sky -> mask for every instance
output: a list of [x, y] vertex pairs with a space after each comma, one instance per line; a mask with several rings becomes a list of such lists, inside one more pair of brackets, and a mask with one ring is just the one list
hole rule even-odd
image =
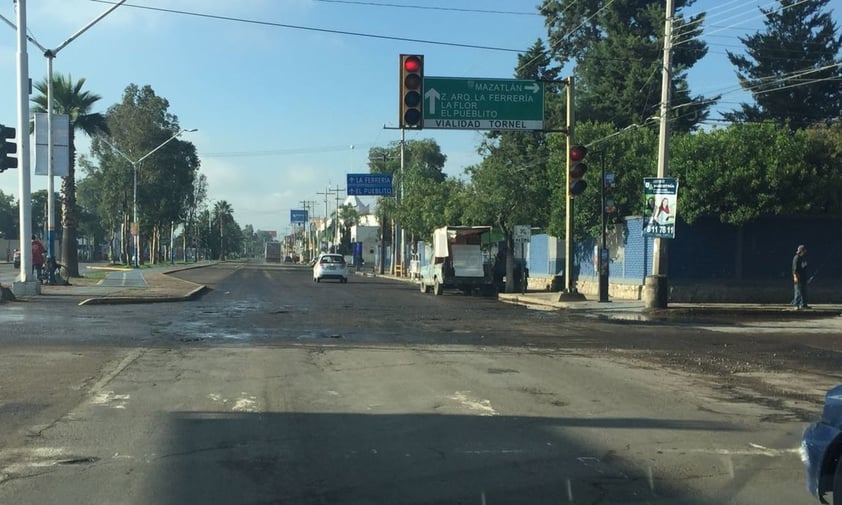
[[[181, 136], [196, 145], [211, 202], [225, 200], [232, 205], [237, 223], [261, 230], [290, 231], [290, 210], [303, 208], [302, 201], [317, 202], [311, 215], [324, 216], [324, 193], [331, 188], [345, 188], [346, 173], [368, 172], [368, 149], [398, 141], [398, 63], [400, 53], [425, 55], [425, 76], [511, 78], [520, 53], [547, 36], [543, 18], [536, 11], [537, 0], [129, 0], [61, 50], [54, 60], [54, 72], [86, 79], [85, 89], [102, 97], [94, 111], [103, 112], [119, 101], [128, 84], [150, 85], [157, 95], [167, 99], [182, 128], [198, 130]], [[709, 54], [688, 73], [693, 95], [723, 95], [719, 110], [731, 110], [747, 98], [739, 89], [733, 66], [727, 61], [726, 50], [741, 52], [739, 38], [763, 29], [759, 7], [774, 7], [774, 0], [698, 0], [682, 13], [708, 12], [703, 38], [709, 45]], [[46, 48], [56, 48], [111, 6], [96, 0], [26, 0], [28, 33]], [[480, 161], [476, 151], [484, 132], [430, 129], [406, 132], [407, 140], [434, 138], [447, 158], [445, 173], [461, 177], [465, 168]], [[16, 125], [16, 79], [17, 37], [15, 31], [0, 21], [0, 124]], [[35, 46], [27, 47], [31, 80], [40, 82], [47, 74], [47, 60]], [[0, 173], [0, 191], [18, 196], [18, 170]], [[12, 0], [1, 0], [0, 14], [15, 23], [17, 14]], [[32, 192], [47, 188], [46, 176], [32, 176]], [[838, 24], [842, 0], [832, 0], [829, 5]], [[88, 153], [88, 140], [78, 138], [79, 153]], [[331, 197], [328, 211], [332, 213], [336, 199]]]

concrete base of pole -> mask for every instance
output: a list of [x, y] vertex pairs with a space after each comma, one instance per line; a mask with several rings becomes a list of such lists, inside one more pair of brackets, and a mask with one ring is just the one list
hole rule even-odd
[[36, 281], [29, 281], [25, 282], [15, 281], [12, 285], [12, 291], [15, 297], [36, 296], [41, 294], [41, 284]]
[[645, 309], [663, 309], [668, 307], [668, 278], [664, 275], [653, 275], [645, 278], [645, 281], [641, 295]]
[[585, 296], [577, 291], [564, 291], [559, 294], [558, 299], [559, 302], [566, 301], [586, 301]]

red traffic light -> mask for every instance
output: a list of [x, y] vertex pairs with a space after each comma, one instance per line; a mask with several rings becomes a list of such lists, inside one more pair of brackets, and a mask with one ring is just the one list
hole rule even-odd
[[573, 146], [570, 151], [570, 157], [571, 161], [576, 162], [582, 161], [585, 157], [587, 153], [587, 148], [583, 146]]
[[421, 69], [422, 65], [420, 59], [416, 56], [408, 56], [404, 61], [404, 70], [408, 72], [417, 72]]
[[423, 107], [424, 55], [415, 55], [401, 54], [400, 59], [400, 84], [399, 105], [400, 109], [399, 120], [401, 128], [418, 129], [423, 129]]

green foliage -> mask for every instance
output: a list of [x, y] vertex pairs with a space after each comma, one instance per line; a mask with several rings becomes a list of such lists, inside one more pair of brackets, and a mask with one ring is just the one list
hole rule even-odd
[[392, 219], [401, 224], [410, 235], [420, 239], [429, 237], [434, 229], [449, 223], [444, 220], [459, 213], [451, 210], [452, 191], [459, 187], [442, 172], [447, 157], [441, 153], [440, 147], [432, 138], [414, 141], [407, 141], [404, 150], [404, 162], [405, 174], [400, 172], [400, 142], [395, 142], [386, 147], [374, 147], [369, 152], [369, 165], [371, 173], [392, 173], [394, 186], [396, 193], [403, 187], [403, 195], [398, 203], [398, 197], [388, 197], [380, 198], [377, 205], [377, 211], [381, 218], [382, 223]]
[[727, 120], [756, 122], [770, 120], [795, 130], [837, 118], [842, 107], [842, 68], [837, 64], [842, 41], [830, 12], [825, 10], [830, 0], [779, 0], [780, 7], [759, 10], [765, 15], [765, 30], [741, 39], [746, 48], [745, 55], [727, 52], [731, 63], [735, 65], [741, 86], [752, 93], [755, 104], [742, 103], [740, 110], [723, 115]]
[[0, 234], [5, 238], [11, 240], [19, 239], [19, 229], [18, 225], [19, 219], [19, 211], [17, 203], [13, 195], [7, 195], [0, 191]]
[[802, 132], [791, 133], [785, 129], [771, 124], [733, 125], [728, 128], [699, 133], [692, 136], [677, 137], [673, 140], [670, 174], [681, 179], [679, 190], [679, 212], [689, 223], [702, 216], [717, 216], [721, 222], [738, 226], [752, 221], [762, 216], [799, 214], [808, 211], [811, 204], [809, 198], [814, 170], [806, 161], [806, 135]]
[[[101, 96], [82, 90], [86, 81], [82, 78], [74, 82], [71, 76], [53, 75], [53, 92], [52, 96], [53, 114], [67, 114], [70, 120], [69, 143], [69, 167], [68, 176], [62, 178], [62, 210], [63, 236], [61, 257], [70, 277], [79, 277], [77, 243], [78, 211], [76, 199], [76, 187], [75, 164], [76, 157], [75, 136], [77, 130], [90, 136], [107, 129], [103, 116], [92, 111], [94, 104], [100, 100]], [[47, 112], [48, 100], [47, 94], [48, 82], [46, 78], [34, 85], [40, 94], [32, 98], [32, 112]]]
[[[576, 126], [576, 144], [588, 146], [589, 151], [585, 161], [589, 168], [584, 178], [587, 184], [586, 191], [574, 198], [574, 237], [578, 239], [588, 236], [600, 236], [600, 195], [602, 164], [605, 163], [605, 172], [615, 174], [615, 183], [605, 195], [614, 200], [618, 212], [607, 216], [608, 222], [616, 222], [629, 215], [640, 215], [640, 201], [642, 194], [642, 178], [656, 176], [657, 146], [658, 134], [649, 128], [629, 128], [618, 130], [608, 123], [582, 122]], [[555, 180], [552, 200], [553, 206], [549, 230], [553, 235], [564, 237], [565, 228], [566, 178], [567, 138], [563, 135], [552, 135], [549, 142], [550, 162]]]
[[549, 218], [549, 204], [552, 187], [550, 183], [551, 179], [547, 161], [548, 153], [544, 133], [503, 132], [496, 141], [486, 141], [481, 148], [484, 158], [480, 164], [466, 169], [472, 181], [467, 189], [470, 196], [466, 214], [467, 220], [472, 224], [483, 225], [492, 224], [509, 236], [516, 225], [524, 224], [541, 227], [547, 226]]
[[[100, 198], [96, 212], [105, 218], [107, 229], [115, 229], [118, 223], [124, 227], [133, 217], [136, 202], [142, 237], [153, 237], [162, 230], [169, 230], [173, 223], [186, 222], [193, 226], [196, 211], [206, 196], [206, 180], [198, 174], [200, 164], [194, 144], [172, 137], [181, 130], [176, 117], [168, 112], [169, 104], [167, 100], [157, 96], [150, 86], [139, 87], [133, 83], [124, 90], [122, 101], [109, 107], [106, 117], [110, 137], [93, 137], [91, 151], [98, 164], [86, 163], [85, 169], [89, 177], [96, 177]], [[137, 175], [137, 199], [133, 194]]]
[[[659, 113], [665, 11], [663, 2], [655, 0], [617, 0], [607, 3], [601, 0], [544, 0], [539, 10], [545, 17], [553, 57], [560, 63], [575, 62], [577, 116], [583, 119], [610, 123], [619, 128], [632, 124], [643, 124]], [[673, 52], [672, 104], [680, 108], [673, 115], [675, 131], [691, 131], [707, 117], [711, 101], [701, 96], [691, 96], [686, 74], [707, 52], [706, 44], [698, 38], [704, 18], [703, 12], [685, 21], [680, 11], [693, 4], [693, 0], [676, 0], [676, 18], [673, 24], [674, 38], [678, 41]]]

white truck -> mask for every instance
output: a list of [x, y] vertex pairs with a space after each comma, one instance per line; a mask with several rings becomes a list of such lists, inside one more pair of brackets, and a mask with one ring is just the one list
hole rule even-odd
[[282, 259], [281, 254], [281, 244], [278, 242], [267, 242], [265, 245], [265, 252], [264, 259], [266, 263], [281, 263]]
[[419, 269], [420, 292], [425, 293], [432, 291], [434, 295], [441, 295], [446, 288], [458, 289], [469, 295], [476, 289], [486, 294], [494, 289], [490, 265], [486, 265], [485, 258], [482, 248], [482, 235], [491, 232], [491, 226], [447, 226], [434, 230], [432, 248], [428, 250], [424, 264]]

